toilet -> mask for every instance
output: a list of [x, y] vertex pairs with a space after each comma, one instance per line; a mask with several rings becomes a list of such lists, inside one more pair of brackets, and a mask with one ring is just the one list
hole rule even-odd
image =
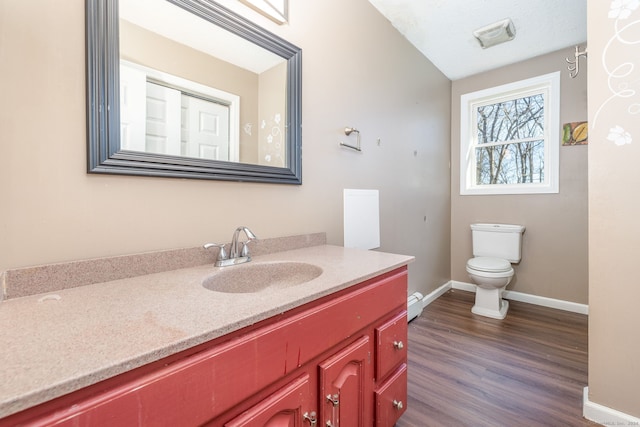
[[475, 303], [472, 309], [472, 313], [497, 319], [504, 319], [508, 309], [508, 301], [502, 300], [502, 293], [513, 277], [514, 271], [511, 264], [521, 262], [521, 247], [522, 237], [525, 227], [521, 225], [501, 224], [483, 224], [471, 224], [473, 253], [474, 257], [468, 260], [466, 270], [471, 280], [476, 286], [476, 292]]

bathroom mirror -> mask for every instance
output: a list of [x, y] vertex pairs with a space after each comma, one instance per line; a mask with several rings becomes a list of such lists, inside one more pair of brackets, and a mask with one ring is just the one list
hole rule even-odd
[[301, 49], [210, 0], [86, 0], [88, 135], [88, 172], [101, 173], [295, 184], [301, 184]]

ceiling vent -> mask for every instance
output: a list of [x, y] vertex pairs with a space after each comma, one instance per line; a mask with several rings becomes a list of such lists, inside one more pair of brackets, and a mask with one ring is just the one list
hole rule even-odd
[[515, 38], [515, 28], [512, 21], [508, 18], [483, 27], [474, 31], [473, 34], [479, 42], [482, 48], [487, 48], [511, 40]]

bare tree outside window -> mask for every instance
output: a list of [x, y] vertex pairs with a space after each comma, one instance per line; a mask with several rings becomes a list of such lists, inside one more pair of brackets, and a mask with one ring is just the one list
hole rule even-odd
[[476, 161], [476, 184], [504, 184], [537, 183], [544, 182], [544, 108], [545, 102], [543, 94], [533, 95], [488, 105], [477, 107], [476, 113], [477, 127], [477, 144], [475, 149]]
[[463, 94], [460, 98], [460, 195], [525, 194], [559, 193], [560, 101], [560, 71]]

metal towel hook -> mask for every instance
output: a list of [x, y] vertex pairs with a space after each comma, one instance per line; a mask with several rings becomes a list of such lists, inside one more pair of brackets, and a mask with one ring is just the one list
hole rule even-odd
[[347, 136], [351, 135], [351, 133], [356, 133], [357, 138], [355, 147], [354, 145], [347, 144], [341, 141], [340, 144], [341, 146], [345, 147], [361, 152], [361, 150], [360, 131], [355, 128], [351, 127], [345, 127], [344, 131]]
[[580, 52], [580, 46], [575, 46], [574, 59], [573, 61], [566, 57], [566, 61], [569, 65], [567, 67], [571, 78], [575, 78], [579, 72], [579, 60], [581, 56], [587, 57], [587, 48]]

